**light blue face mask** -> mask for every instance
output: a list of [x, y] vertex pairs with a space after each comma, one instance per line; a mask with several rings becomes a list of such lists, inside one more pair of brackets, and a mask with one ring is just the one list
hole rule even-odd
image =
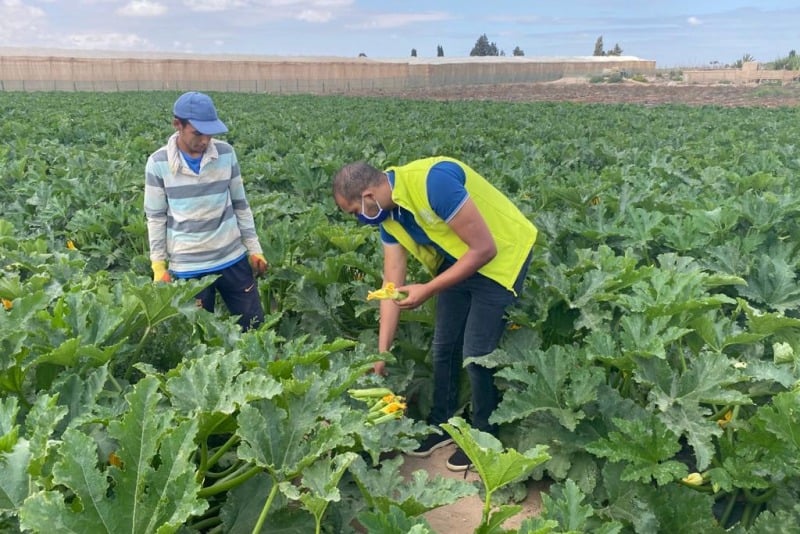
[[383, 222], [390, 214], [390, 210], [383, 210], [376, 198], [375, 202], [378, 207], [378, 213], [373, 217], [369, 217], [364, 214], [365, 209], [364, 202], [364, 197], [362, 197], [362, 201], [361, 212], [357, 216], [358, 221], [364, 224], [373, 225], [377, 225]]

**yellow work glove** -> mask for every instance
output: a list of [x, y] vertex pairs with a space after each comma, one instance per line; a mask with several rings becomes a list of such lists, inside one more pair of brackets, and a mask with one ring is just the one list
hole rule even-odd
[[249, 257], [249, 263], [255, 276], [259, 276], [264, 274], [267, 270], [268, 264], [263, 254], [251, 254]]
[[166, 262], [162, 260], [160, 261], [155, 261], [151, 262], [151, 266], [153, 271], [153, 278], [154, 282], [172, 282], [171, 277], [166, 267]]

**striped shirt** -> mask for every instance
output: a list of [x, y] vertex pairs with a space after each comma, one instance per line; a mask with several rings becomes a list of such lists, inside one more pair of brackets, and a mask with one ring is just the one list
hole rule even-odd
[[254, 219], [246, 198], [238, 162], [233, 147], [227, 143], [213, 138], [203, 155], [199, 174], [194, 172], [186, 163], [177, 146], [177, 132], [169, 138], [166, 145], [148, 157], [145, 172], [144, 209], [147, 220], [151, 261], [168, 260], [170, 271], [180, 278], [218, 271], [236, 262], [246, 254], [261, 254], [262, 250], [256, 233]]

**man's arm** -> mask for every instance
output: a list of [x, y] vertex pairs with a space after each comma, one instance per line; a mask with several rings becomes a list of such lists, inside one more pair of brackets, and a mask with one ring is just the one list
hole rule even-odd
[[408, 298], [395, 302], [401, 309], [409, 309], [416, 308], [430, 298], [447, 288], [452, 286], [474, 274], [496, 256], [497, 251], [495, 242], [484, 219], [481, 215], [472, 199], [467, 199], [456, 214], [449, 220], [448, 225], [452, 230], [468, 247], [467, 251], [449, 268], [425, 284], [415, 284], [407, 286], [398, 287], [398, 290], [408, 293]]
[[[388, 244], [384, 243], [383, 248], [384, 257], [383, 284], [391, 282], [398, 286], [403, 286], [407, 271], [407, 254], [404, 248], [398, 244]], [[380, 304], [380, 317], [378, 347], [379, 352], [389, 352], [393, 343], [399, 321], [400, 309], [393, 300], [382, 300]], [[374, 369], [377, 374], [384, 374], [385, 362], [376, 362]]]
[[163, 180], [153, 159], [149, 158], [146, 165], [145, 173], [144, 208], [147, 224], [150, 254], [151, 261], [167, 261], [167, 248], [166, 241], [168, 204]]

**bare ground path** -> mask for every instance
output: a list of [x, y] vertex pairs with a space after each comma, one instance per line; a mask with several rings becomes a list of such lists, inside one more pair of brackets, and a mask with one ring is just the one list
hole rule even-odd
[[412, 89], [400, 91], [379, 90], [361, 93], [360, 96], [382, 96], [415, 99], [440, 100], [488, 100], [514, 102], [569, 102], [653, 105], [671, 104], [727, 106], [788, 107], [800, 105], [800, 84], [777, 85], [753, 84], [744, 85], [722, 84], [704, 85], [665, 81], [654, 78], [645, 82], [626, 81], [621, 83], [589, 83], [587, 79], [569, 78], [546, 83], [527, 83]]

